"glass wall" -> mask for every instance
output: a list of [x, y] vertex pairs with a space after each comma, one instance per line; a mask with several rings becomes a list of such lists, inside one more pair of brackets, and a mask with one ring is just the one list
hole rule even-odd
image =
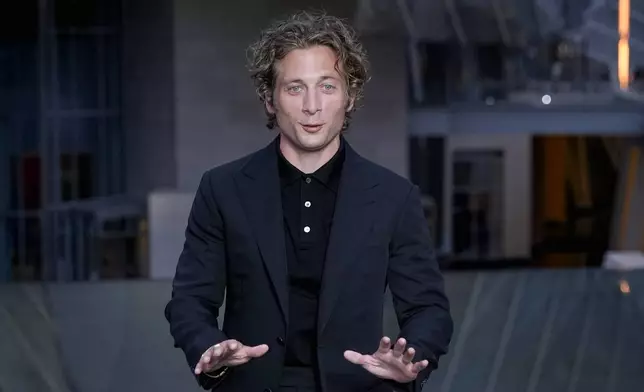
[[510, 47], [500, 42], [472, 43], [465, 45], [455, 42], [424, 42], [418, 44], [417, 67], [420, 71], [421, 86], [410, 89], [410, 102], [413, 107], [434, 106], [444, 106], [454, 103], [480, 103], [488, 105], [515, 101], [520, 102], [522, 94], [529, 93], [541, 94], [556, 93], [611, 93], [610, 69], [607, 65], [587, 57], [584, 41], [575, 42], [554, 36], [522, 47]]
[[120, 2], [105, 0], [30, 0], [1, 6], [0, 13], [13, 19], [3, 26], [0, 38], [0, 76], [1, 97], [2, 137], [0, 155], [0, 178], [4, 183], [0, 190], [0, 263], [4, 272], [1, 278], [13, 280], [82, 280], [95, 276], [100, 266], [95, 233], [102, 230], [97, 225], [97, 205], [106, 199], [124, 192], [123, 141], [120, 112], [120, 71], [121, 29]]

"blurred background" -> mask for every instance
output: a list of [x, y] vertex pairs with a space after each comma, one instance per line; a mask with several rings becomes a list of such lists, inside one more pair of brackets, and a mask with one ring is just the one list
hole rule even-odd
[[[471, 391], [644, 391], [644, 384], [644, 198], [644, 0], [234, 0], [20, 0], [0, 3], [0, 391], [198, 391], [182, 353], [174, 348], [163, 313], [194, 193], [203, 171], [261, 148], [276, 135], [264, 127], [264, 115], [245, 67], [246, 48], [270, 21], [298, 9], [317, 8], [350, 19], [361, 35], [371, 59], [373, 77], [347, 138], [362, 155], [414, 181], [422, 191], [427, 219], [445, 276], [457, 328], [450, 351], [424, 390], [452, 392]], [[397, 324], [388, 298], [385, 322], [388, 333], [396, 333]]]

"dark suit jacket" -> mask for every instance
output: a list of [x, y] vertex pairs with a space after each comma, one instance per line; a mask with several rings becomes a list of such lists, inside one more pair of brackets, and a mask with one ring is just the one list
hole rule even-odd
[[[235, 368], [219, 382], [202, 375], [197, 380], [204, 389], [214, 388], [223, 392], [255, 392], [277, 390], [283, 362], [288, 310], [287, 266], [277, 162], [276, 146], [272, 144], [258, 152], [206, 172], [201, 179], [187, 224], [185, 245], [177, 266], [172, 295], [165, 312], [176, 347], [182, 349], [192, 370], [207, 347], [232, 337], [247, 345], [269, 344], [270, 350], [265, 356]], [[453, 329], [448, 302], [421, 206], [418, 188], [403, 178], [361, 157], [348, 144], [326, 260], [321, 291], [318, 328], [318, 355], [324, 392], [392, 391], [392, 386], [344, 359], [343, 352], [348, 349], [370, 354], [376, 350], [383, 333], [383, 298], [387, 284], [391, 291], [402, 335], [416, 351], [416, 359], [428, 359], [436, 366], [439, 357], [446, 353]], [[410, 385], [395, 385], [401, 391], [420, 391], [431, 370], [427, 369]], [[221, 330], [217, 322], [218, 311], [224, 300], [226, 288], [226, 313]]]

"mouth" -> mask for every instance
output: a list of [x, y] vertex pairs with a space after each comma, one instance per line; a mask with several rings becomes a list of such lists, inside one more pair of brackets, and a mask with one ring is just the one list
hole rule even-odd
[[318, 131], [322, 128], [324, 124], [300, 124], [305, 131], [313, 133]]

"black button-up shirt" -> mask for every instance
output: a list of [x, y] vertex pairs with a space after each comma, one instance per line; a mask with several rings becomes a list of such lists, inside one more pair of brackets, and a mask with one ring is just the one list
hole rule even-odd
[[289, 323], [286, 344], [285, 365], [293, 367], [314, 367], [317, 362], [316, 353], [317, 341], [316, 337], [319, 294], [327, 247], [332, 223], [342, 166], [344, 161], [344, 149], [343, 144], [337, 153], [330, 161], [315, 172], [310, 174], [303, 173], [288, 162], [280, 152], [279, 167], [282, 194], [289, 283]]

